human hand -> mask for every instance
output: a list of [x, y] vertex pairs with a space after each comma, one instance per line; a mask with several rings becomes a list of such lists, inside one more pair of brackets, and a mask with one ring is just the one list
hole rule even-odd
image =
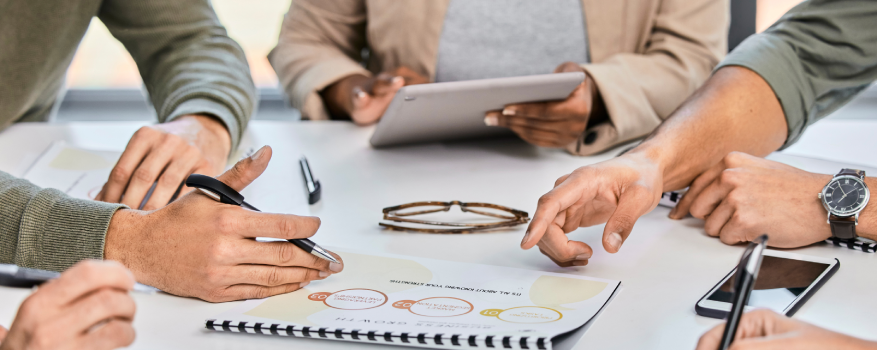
[[[119, 160], [112, 170], [108, 181], [97, 196], [96, 200], [115, 203], [122, 203], [134, 209], [153, 210], [166, 206], [189, 174], [198, 173], [213, 176], [223, 172], [231, 145], [230, 137], [224, 125], [215, 118], [201, 115], [188, 115], [167, 123], [142, 127], [133, 136]], [[157, 181], [156, 186], [150, 198], [141, 208], [141, 204], [150, 189]], [[185, 187], [181, 194], [192, 190]]]
[[[593, 80], [586, 74], [584, 81], [575, 88], [565, 100], [515, 104], [506, 105], [502, 111], [488, 111], [485, 116], [485, 124], [489, 126], [497, 126], [509, 128], [524, 140], [536, 146], [562, 148], [577, 140], [585, 130], [594, 111], [602, 111], [602, 104], [597, 87]], [[573, 62], [565, 62], [556, 68], [555, 73], [584, 71], [579, 65]]]
[[[773, 349], [777, 350], [794, 349], [800, 350], [813, 349], [877, 349], [877, 343], [869, 342], [834, 332], [783, 316], [769, 310], [762, 309], [745, 313], [741, 319], [733, 342], [729, 348], [733, 350], [764, 350]], [[698, 342], [697, 350], [714, 350], [718, 348], [724, 331], [725, 323], [715, 327], [703, 335]]]
[[415, 72], [409, 68], [402, 66], [391, 72], [383, 72], [374, 77], [368, 77], [358, 74], [346, 77], [326, 88], [323, 93], [323, 97], [328, 108], [333, 114], [348, 115], [357, 125], [367, 125], [377, 122], [384, 113], [398, 90], [404, 86], [418, 84], [429, 83], [429, 79]]
[[603, 234], [603, 245], [607, 252], [616, 253], [630, 233], [637, 219], [657, 206], [662, 194], [662, 171], [655, 163], [642, 154], [628, 154], [604, 162], [579, 168], [557, 180], [553, 189], [539, 199], [537, 210], [521, 244], [522, 249], [529, 249], [538, 244], [541, 252], [561, 266], [585, 266], [592, 254], [591, 248], [582, 242], [568, 240], [565, 234], [578, 228], [606, 223]]
[[831, 236], [830, 226], [826, 222], [826, 212], [817, 196], [832, 177], [828, 175], [810, 173], [784, 164], [738, 152], [731, 152], [720, 162], [696, 178], [682, 199], [670, 214], [672, 219], [681, 219], [690, 212], [694, 217], [706, 220], [704, 228], [709, 235], [720, 238], [726, 245], [750, 241], [765, 232], [770, 236], [769, 245], [774, 247], [789, 248], [804, 246], [824, 240]]
[[[188, 194], [165, 207], [152, 212], [119, 210], [111, 220], [106, 239], [105, 258], [120, 261], [132, 270], [138, 281], [148, 284], [175, 295], [196, 297], [211, 302], [261, 298], [294, 291], [314, 280], [324, 278], [343, 269], [342, 264], [330, 263], [302, 250], [289, 242], [256, 242], [255, 237], [266, 237], [284, 239], [299, 239], [313, 236], [321, 224], [319, 218], [257, 212], [218, 202], [197, 191]], [[239, 192], [261, 175], [268, 165], [272, 152], [270, 147], [265, 146], [253, 155], [240, 161], [231, 169], [217, 178]]]
[[121, 264], [111, 261], [96, 261], [91, 260], [78, 263], [66, 271], [57, 279], [46, 283], [41, 286], [22, 303], [8, 333], [0, 331], [0, 350], [51, 349], [113, 349], [129, 345], [133, 342], [135, 335], [132, 323], [136, 309], [136, 305], [128, 293], [133, 287], [135, 283], [133, 276]]

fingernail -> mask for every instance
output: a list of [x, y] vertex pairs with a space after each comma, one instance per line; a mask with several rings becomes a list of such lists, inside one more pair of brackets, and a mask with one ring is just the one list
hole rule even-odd
[[488, 115], [490, 116], [486, 116], [484, 120], [485, 125], [490, 126], [497, 126], [498, 124], [498, 119], [497, 117], [493, 115]]
[[669, 218], [674, 219], [676, 218], [677, 207], [674, 207], [670, 212], [668, 216]]
[[508, 116], [513, 116], [516, 114], [516, 110], [514, 108], [508, 107], [509, 108], [505, 108], [502, 110], [502, 114]]
[[362, 99], [366, 97], [368, 95], [363, 91], [358, 91], [356, 94], [356, 98], [358, 99]]
[[592, 254], [584, 253], [582, 254], [580, 254], [575, 257], [575, 260], [586, 260], [590, 259], [591, 255]]
[[309, 281], [304, 282], [300, 283], [300, 288], [302, 288], [306, 286], [311, 282]]
[[251, 157], [252, 160], [257, 160], [264, 154], [265, 150], [268, 147], [264, 146], [263, 147], [259, 149], [256, 153], [254, 153]]
[[619, 233], [611, 233], [607, 239], [608, 244], [612, 247], [617, 251], [619, 250], [622, 244], [622, 239]]
[[325, 271], [321, 271], [320, 270], [319, 275], [320, 278], [324, 278], [330, 275], [330, 273]]
[[404, 82], [404, 79], [402, 77], [398, 76], [397, 76], [393, 78], [392, 81], [393, 84], [397, 84], [401, 82]]
[[531, 231], [527, 230], [521, 242], [521, 245], [523, 245], [527, 243], [529, 239], [530, 235], [530, 232]]
[[343, 269], [343, 265], [339, 263], [333, 263], [335, 262], [331, 263], [330, 262], [329, 269], [334, 272], [339, 272]]

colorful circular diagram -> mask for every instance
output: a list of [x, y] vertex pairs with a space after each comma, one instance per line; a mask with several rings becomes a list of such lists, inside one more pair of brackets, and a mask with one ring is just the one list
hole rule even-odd
[[473, 311], [474, 307], [470, 302], [462, 299], [450, 297], [430, 297], [418, 301], [408, 300], [401, 300], [393, 303], [393, 307], [401, 309], [406, 309], [416, 315], [430, 317], [450, 317], [463, 315]]
[[558, 311], [550, 308], [535, 306], [526, 306], [522, 307], [517, 307], [503, 310], [501, 309], [487, 309], [480, 312], [481, 316], [496, 317], [501, 320], [507, 322], [532, 324], [553, 322], [561, 319], [564, 316]]
[[348, 289], [332, 293], [324, 292], [313, 293], [308, 296], [309, 299], [315, 301], [321, 301], [326, 305], [335, 309], [350, 310], [362, 310], [375, 308], [384, 305], [388, 300], [387, 295], [379, 291], [370, 289]]

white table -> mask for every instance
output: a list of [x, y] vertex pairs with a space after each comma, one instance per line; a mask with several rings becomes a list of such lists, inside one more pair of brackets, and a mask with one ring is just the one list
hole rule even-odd
[[[539, 149], [513, 139], [417, 146], [379, 150], [371, 149], [367, 142], [372, 129], [334, 122], [292, 123], [257, 121], [248, 129], [243, 148], [267, 144], [274, 148], [274, 159], [264, 175], [244, 193], [263, 210], [318, 215], [324, 223], [315, 239], [319, 244], [449, 260], [587, 275], [623, 281], [621, 290], [575, 346], [580, 349], [693, 348], [701, 334], [721, 321], [695, 315], [694, 303], [736, 264], [743, 246], [728, 246], [704, 234], [701, 222], [693, 218], [678, 222], [667, 219], [668, 209], [660, 207], [641, 218], [618, 255], [605, 253], [601, 247], [602, 227], [584, 228], [570, 234], [570, 238], [584, 241], [596, 249], [593, 258], [587, 267], [559, 268], [536, 250], [524, 251], [517, 248], [525, 228], [499, 233], [448, 236], [391, 232], [378, 228], [382, 207], [414, 201], [433, 200], [485, 201], [534, 212], [538, 197], [551, 188], [555, 179], [577, 167], [611, 158], [611, 154], [589, 157], [573, 157], [560, 151]], [[282, 349], [339, 349], [381, 346], [316, 340], [209, 332], [203, 329], [204, 320], [233, 307], [236, 303], [212, 304], [196, 300], [162, 294], [134, 296], [139, 307], [135, 322], [138, 337], [132, 348], [138, 349]], [[795, 252], [839, 259], [842, 264], [838, 272], [794, 317], [862, 338], [877, 339], [876, 298], [872, 298], [877, 287], [877, 255], [817, 244]], [[0, 134], [0, 169], [18, 175], [54, 140], [63, 139], [80, 147], [121, 150], [140, 123], [102, 123], [16, 124]], [[324, 186], [322, 202], [310, 208], [288, 201], [289, 197], [301, 198], [302, 184], [285, 180], [300, 171], [296, 162], [301, 154], [307, 155], [316, 175]], [[830, 157], [832, 149], [813, 146], [821, 127], [843, 129], [853, 124], [853, 131], [873, 135], [877, 132], [877, 121], [828, 121], [809, 131], [798, 148], [819, 150]], [[9, 326], [19, 302], [29, 294], [28, 290], [0, 288], [0, 323]], [[877, 164], [877, 156], [871, 154], [869, 159], [855, 159], [864, 165]], [[846, 145], [833, 144], [835, 150], [840, 153]]]

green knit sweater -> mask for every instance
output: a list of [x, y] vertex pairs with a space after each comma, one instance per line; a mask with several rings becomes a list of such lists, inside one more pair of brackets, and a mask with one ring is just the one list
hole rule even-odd
[[[243, 51], [227, 34], [207, 0], [74, 0], [56, 1], [34, 0], [0, 0], [0, 130], [15, 122], [46, 120], [63, 85], [65, 73], [92, 18], [97, 16], [130, 53], [137, 65], [160, 122], [166, 122], [187, 114], [208, 114], [220, 119], [228, 129], [235, 150], [254, 108], [255, 90]], [[39, 188], [28, 182], [0, 172], [0, 263], [14, 263], [22, 266], [60, 271], [83, 259], [103, 257], [104, 240], [111, 216], [121, 205], [73, 199], [56, 190]]]

